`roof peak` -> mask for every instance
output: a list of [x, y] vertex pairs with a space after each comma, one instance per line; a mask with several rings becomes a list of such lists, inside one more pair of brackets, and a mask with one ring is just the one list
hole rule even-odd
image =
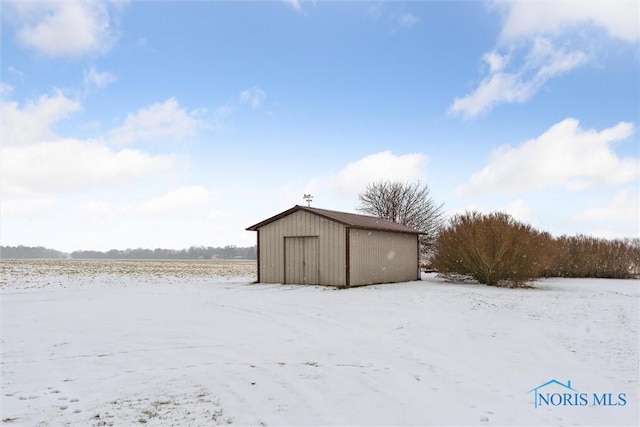
[[384, 218], [377, 217], [374, 215], [368, 215], [351, 212], [347, 212], [328, 209], [322, 208], [312, 207], [314, 206], [295, 205], [297, 206], [306, 209], [322, 211], [339, 213], [344, 214], [360, 216], [367, 217], [383, 219]]

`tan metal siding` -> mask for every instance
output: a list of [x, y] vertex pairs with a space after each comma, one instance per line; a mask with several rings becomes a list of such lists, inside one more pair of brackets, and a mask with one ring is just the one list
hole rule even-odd
[[350, 268], [350, 285], [354, 286], [378, 283], [385, 283], [418, 280], [418, 271], [417, 236], [410, 234], [351, 229], [349, 238]]
[[263, 283], [279, 283], [283, 282], [283, 269], [284, 257], [282, 244], [283, 240], [282, 235], [276, 223], [260, 228], [260, 245], [259, 249], [260, 263], [260, 281]]
[[317, 247], [318, 271], [317, 284], [340, 286], [345, 284], [345, 229], [344, 225], [305, 211], [297, 211], [260, 228], [260, 281], [264, 283], [285, 283], [285, 237], [317, 237]]

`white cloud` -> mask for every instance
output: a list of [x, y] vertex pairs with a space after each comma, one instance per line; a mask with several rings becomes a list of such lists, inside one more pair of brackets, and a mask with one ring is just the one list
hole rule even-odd
[[113, 82], [117, 81], [117, 76], [111, 73], [107, 72], [98, 72], [94, 67], [90, 67], [89, 69], [84, 71], [84, 82], [85, 86], [94, 86], [100, 89], [104, 88]]
[[497, 1], [492, 4], [504, 12], [504, 20], [500, 38], [496, 43], [496, 48], [483, 55], [482, 59], [489, 67], [489, 72], [470, 93], [453, 101], [448, 110], [450, 114], [473, 118], [489, 111], [497, 105], [508, 103], [523, 103], [534, 97], [549, 80], [565, 74], [588, 63], [591, 59], [598, 56], [602, 45], [596, 32], [585, 35], [585, 29], [592, 28], [602, 29], [612, 38], [635, 44], [640, 38], [640, 27], [638, 23], [640, 3], [632, 1], [599, 1], [577, 2], [561, 1], [549, 2], [519, 1], [509, 2]]
[[99, 223], [112, 220], [120, 216], [130, 210], [129, 206], [114, 207], [108, 202], [101, 200], [91, 200], [80, 204], [77, 208], [77, 212], [81, 218], [94, 222]]
[[136, 142], [171, 139], [181, 140], [195, 135], [198, 129], [205, 124], [199, 119], [200, 111], [188, 111], [181, 107], [173, 97], [161, 103], [156, 103], [141, 109], [134, 114], [129, 114], [125, 120], [124, 125], [111, 131], [109, 135], [110, 142], [118, 144], [131, 144]]
[[509, 59], [508, 55], [502, 55], [497, 52], [493, 51], [483, 55], [482, 59], [489, 65], [490, 73], [494, 74], [501, 71], [508, 63]]
[[523, 199], [517, 199], [507, 204], [500, 209], [498, 209], [499, 211], [506, 212], [514, 218], [520, 221], [525, 222], [529, 221], [531, 216], [531, 210]]
[[80, 191], [105, 184], [121, 184], [131, 180], [151, 175], [171, 172], [178, 164], [177, 158], [170, 155], [152, 155], [136, 150], [126, 149], [119, 151], [114, 151], [99, 141], [84, 141], [68, 139], [47, 143], [43, 143], [22, 147], [2, 147], [1, 152], [1, 178], [3, 195], [18, 196], [34, 193], [54, 193]]
[[615, 195], [608, 206], [588, 209], [584, 212], [575, 218], [579, 220], [590, 221], [618, 221], [633, 220], [637, 224], [640, 219], [640, 198], [637, 189], [629, 187], [619, 190]]
[[[3, 203], [25, 204], [26, 198], [38, 193], [58, 193], [82, 191], [97, 186], [119, 184], [146, 177], [171, 172], [181, 163], [174, 155], [152, 155], [135, 149], [115, 150], [108, 147], [103, 139], [87, 140], [60, 137], [51, 129], [54, 124], [81, 109], [80, 102], [68, 98], [58, 91], [52, 95], [44, 95], [34, 101], [29, 101], [22, 107], [15, 102], [0, 102], [0, 112], [3, 118], [0, 134], [3, 143], [0, 149], [1, 176]], [[147, 115], [143, 113], [133, 117], [125, 130], [145, 136], [154, 136], [190, 134], [196, 120], [179, 108], [173, 99], [158, 108], [166, 115], [158, 118], [151, 113]], [[123, 138], [128, 135], [124, 132], [118, 135]], [[177, 118], [173, 123], [168, 117]], [[156, 124], [160, 129], [153, 129]], [[36, 207], [42, 204], [31, 204]]]
[[343, 193], [350, 194], [357, 194], [366, 189], [366, 186], [371, 182], [382, 180], [393, 180], [412, 182], [420, 179], [424, 177], [425, 167], [429, 160], [427, 156], [420, 153], [416, 153], [401, 155], [395, 155], [390, 150], [366, 156], [359, 160], [349, 164], [340, 171], [329, 178], [328, 182], [331, 187]]
[[63, 2], [16, 2], [12, 3], [18, 14], [20, 21], [20, 28], [17, 35], [18, 40], [23, 44], [49, 56], [74, 56], [89, 53], [107, 51], [112, 45], [114, 38], [112, 32], [107, 4], [100, 1], [67, 1]]
[[120, 219], [125, 216], [133, 218], [175, 218], [198, 217], [202, 219], [209, 218], [212, 212], [217, 211], [211, 207], [220, 193], [217, 189], [207, 189], [201, 186], [191, 186], [177, 189], [152, 199], [140, 202], [118, 205], [114, 205], [103, 200], [93, 200], [80, 204], [77, 209], [78, 214], [84, 218], [96, 222]]
[[37, 143], [56, 138], [50, 128], [52, 124], [69, 116], [73, 113], [81, 109], [81, 105], [78, 101], [68, 98], [58, 91], [53, 95], [43, 95], [36, 101], [29, 101], [23, 108], [19, 107], [17, 102], [0, 102], [0, 112], [3, 118], [3, 124], [0, 131], [0, 135], [5, 146], [12, 145], [23, 145]]
[[53, 199], [49, 198], [41, 198], [26, 197], [22, 198], [3, 198], [0, 208], [1, 215], [5, 218], [10, 217], [17, 217], [25, 219], [34, 220], [45, 218], [51, 216], [54, 210], [55, 203]]
[[557, 49], [549, 39], [539, 37], [533, 40], [533, 43], [528, 53], [523, 69], [526, 71], [535, 70], [535, 76], [534, 81], [539, 81], [541, 85], [551, 78], [565, 73], [586, 63], [589, 59], [588, 55], [581, 51]]
[[6, 83], [2, 82], [0, 82], [0, 96], [4, 96], [7, 95], [13, 91], [13, 87], [10, 85]]
[[[306, 205], [307, 201], [303, 200], [303, 194], [311, 194], [314, 198], [312, 206], [327, 206], [327, 201], [333, 201], [336, 209], [347, 200], [357, 200], [357, 195], [365, 190], [368, 184], [378, 181], [393, 181], [412, 182], [424, 180], [426, 174], [425, 168], [429, 160], [426, 155], [419, 153], [396, 155], [389, 151], [368, 155], [358, 160], [348, 164], [336, 172], [332, 172], [322, 176], [317, 176], [308, 180], [290, 180], [275, 190], [273, 200], [277, 200], [277, 205], [281, 207], [295, 204]], [[267, 203], [263, 194], [252, 194], [249, 198], [263, 199], [263, 203]], [[352, 209], [352, 203], [347, 203], [344, 209]]]
[[532, 98], [550, 79], [566, 73], [588, 62], [588, 55], [580, 51], [566, 51], [555, 48], [549, 40], [538, 38], [534, 42], [523, 64], [518, 68], [512, 71], [503, 71], [508, 64], [508, 58], [495, 51], [484, 55], [483, 59], [489, 65], [490, 71], [489, 75], [485, 77], [474, 91], [464, 97], [455, 99], [449, 110], [450, 114], [457, 114], [467, 118], [473, 118], [489, 111], [496, 105], [506, 103], [523, 103]]
[[601, 131], [591, 130], [583, 131], [576, 119], [565, 119], [550, 128], [536, 139], [528, 140], [517, 147], [505, 146], [496, 150], [491, 154], [488, 165], [482, 170], [472, 175], [468, 184], [458, 189], [458, 194], [467, 195], [478, 193], [503, 192], [513, 192], [555, 187], [564, 187], [570, 190], [582, 190], [598, 184], [613, 185], [626, 183], [638, 179], [640, 165], [638, 157], [619, 158], [611, 147], [612, 142], [628, 139], [634, 132], [634, 126], [630, 123], [622, 122], [613, 127]]
[[244, 103], [248, 104], [254, 109], [258, 108], [261, 104], [266, 98], [266, 93], [262, 90], [255, 86], [240, 93], [240, 100]]
[[195, 213], [199, 209], [210, 205], [218, 194], [216, 190], [207, 189], [201, 186], [192, 186], [178, 189], [146, 202], [140, 205], [136, 209], [137, 212], [146, 216], [183, 216]]
[[640, 38], [640, 28], [638, 21], [640, 6], [637, 1], [585, 1], [581, 2], [567, 1], [537, 2], [531, 1], [520, 1], [499, 3], [506, 7], [506, 16], [501, 35], [502, 39], [512, 39], [525, 37], [534, 37], [540, 34], [559, 34], [568, 30], [576, 30], [578, 26], [591, 25], [603, 29], [612, 37], [629, 42], [637, 42]]
[[[228, 205], [227, 200], [220, 200], [221, 190], [199, 186], [193, 186], [174, 189], [152, 199], [145, 198], [149, 191], [138, 193], [141, 198], [123, 203], [120, 196], [110, 200], [100, 199], [86, 201], [76, 205], [71, 215], [71, 222], [85, 225], [81, 243], [77, 238], [64, 242], [70, 250], [81, 248], [102, 249], [134, 247], [145, 247], [184, 248], [193, 245], [202, 245], [223, 246], [228, 244], [247, 245], [255, 245], [255, 234], [243, 230], [255, 220], [255, 209]], [[243, 198], [231, 200], [233, 204]]]

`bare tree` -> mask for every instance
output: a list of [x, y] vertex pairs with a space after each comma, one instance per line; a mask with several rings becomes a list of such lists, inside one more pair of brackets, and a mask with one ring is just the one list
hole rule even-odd
[[395, 181], [378, 181], [368, 185], [364, 193], [359, 194], [360, 205], [357, 209], [363, 213], [380, 217], [421, 231], [425, 233], [420, 239], [422, 253], [426, 255], [430, 254], [434, 248], [437, 237], [444, 224], [443, 204], [436, 203], [431, 196], [428, 185], [421, 186], [420, 182], [410, 183]]

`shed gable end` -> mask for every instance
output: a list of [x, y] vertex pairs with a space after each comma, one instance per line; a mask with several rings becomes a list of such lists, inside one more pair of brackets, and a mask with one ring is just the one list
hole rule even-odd
[[288, 280], [284, 271], [290, 271], [290, 276], [301, 267], [290, 264], [295, 262], [290, 251], [289, 264], [287, 266], [287, 248], [285, 244], [286, 238], [301, 237], [317, 237], [317, 261], [318, 271], [317, 276], [312, 276], [316, 284], [340, 286], [345, 284], [345, 225], [338, 223], [306, 211], [298, 210], [259, 227], [260, 239], [259, 255], [260, 259], [260, 281], [266, 283], [284, 283]]

